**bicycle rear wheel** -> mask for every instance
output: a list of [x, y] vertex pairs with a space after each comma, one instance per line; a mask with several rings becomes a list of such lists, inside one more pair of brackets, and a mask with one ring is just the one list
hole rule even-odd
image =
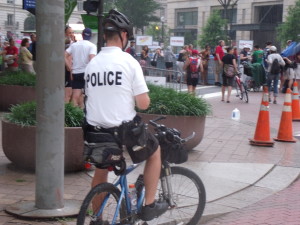
[[[104, 225], [113, 224], [112, 222], [114, 217], [114, 213], [116, 212], [117, 204], [120, 197], [120, 193], [119, 189], [112, 184], [108, 183], [104, 183], [98, 185], [91, 189], [91, 190], [86, 197], [83, 202], [80, 209], [77, 219], [77, 225], [95, 225], [102, 224]], [[126, 209], [124, 200], [122, 200], [121, 203], [116, 220], [114, 224], [122, 224], [125, 223], [126, 217]], [[100, 211], [99, 213], [101, 207], [103, 207], [103, 211], [100, 215]], [[102, 200], [104, 202], [101, 204]]]
[[[171, 171], [170, 180], [172, 191], [172, 195], [175, 205], [172, 209], [171, 206], [168, 211], [159, 217], [151, 221], [147, 222], [147, 224], [159, 225], [166, 224], [179, 224], [196, 225], [200, 220], [203, 213], [206, 201], [206, 194], [204, 186], [199, 176], [192, 171], [188, 169], [181, 167], [171, 167]], [[159, 194], [161, 197], [162, 193], [161, 187], [159, 187]]]

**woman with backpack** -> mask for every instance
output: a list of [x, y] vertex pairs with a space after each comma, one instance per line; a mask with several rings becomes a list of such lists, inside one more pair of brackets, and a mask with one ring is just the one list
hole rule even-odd
[[222, 77], [223, 81], [222, 86], [222, 97], [221, 101], [225, 101], [225, 92], [227, 86], [227, 98], [226, 102], [229, 103], [230, 103], [230, 99], [232, 88], [235, 73], [237, 73], [238, 72], [236, 58], [234, 55], [234, 51], [232, 47], [228, 47], [227, 50], [227, 54], [222, 58], [223, 66], [223, 70]]
[[187, 79], [188, 93], [195, 95], [195, 90], [199, 80], [199, 68], [202, 74], [203, 70], [203, 68], [201, 60], [199, 56], [198, 57], [199, 53], [197, 50], [192, 50], [192, 54], [185, 62], [184, 66], [184, 70], [186, 70], [187, 74]]
[[269, 102], [271, 102], [272, 101], [271, 96], [271, 86], [273, 81], [273, 95], [274, 99], [273, 100], [273, 104], [277, 104], [277, 100], [276, 99], [278, 95], [278, 82], [280, 74], [281, 69], [280, 66], [285, 66], [285, 62], [281, 56], [277, 53], [277, 49], [275, 46], [271, 46], [269, 50], [270, 50], [270, 53], [267, 58], [266, 62], [268, 63], [267, 72], [267, 82], [269, 93]]

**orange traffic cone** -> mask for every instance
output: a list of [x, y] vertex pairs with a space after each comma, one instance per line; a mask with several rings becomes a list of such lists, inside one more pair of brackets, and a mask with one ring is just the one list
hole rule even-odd
[[272, 147], [274, 145], [274, 141], [271, 140], [270, 136], [269, 107], [269, 103], [268, 101], [269, 97], [268, 88], [264, 86], [264, 91], [263, 95], [259, 114], [257, 123], [256, 128], [255, 134], [253, 139], [249, 139], [251, 145], [264, 146]]
[[281, 117], [281, 119], [278, 134], [277, 138], [275, 138], [273, 139], [277, 141], [292, 142], [296, 142], [296, 140], [293, 136], [292, 122], [292, 118], [291, 99], [291, 90], [292, 89], [288, 88], [285, 95], [285, 100]]
[[298, 87], [298, 83], [295, 81], [293, 84], [292, 102], [292, 120], [295, 121], [300, 121], [300, 109], [299, 96]]

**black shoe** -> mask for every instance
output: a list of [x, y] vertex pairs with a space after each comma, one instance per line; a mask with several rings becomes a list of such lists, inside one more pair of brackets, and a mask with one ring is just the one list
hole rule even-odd
[[155, 205], [153, 207], [146, 205], [148, 206], [143, 206], [140, 214], [139, 217], [141, 219], [144, 221], [149, 221], [161, 215], [167, 211], [169, 204], [165, 201], [162, 202], [155, 202]]
[[109, 225], [109, 222], [108, 221], [104, 221], [100, 219], [95, 220], [97, 221], [90, 221], [90, 224], [88, 225]]

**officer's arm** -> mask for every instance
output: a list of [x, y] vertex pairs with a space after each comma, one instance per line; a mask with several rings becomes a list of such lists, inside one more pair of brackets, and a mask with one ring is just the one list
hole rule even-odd
[[90, 60], [96, 56], [94, 54], [90, 54], [89, 57], [89, 61], [92, 61]]
[[150, 104], [150, 99], [148, 93], [145, 93], [135, 96], [135, 99], [137, 108], [142, 109], [140, 110], [144, 110], [148, 108]]

